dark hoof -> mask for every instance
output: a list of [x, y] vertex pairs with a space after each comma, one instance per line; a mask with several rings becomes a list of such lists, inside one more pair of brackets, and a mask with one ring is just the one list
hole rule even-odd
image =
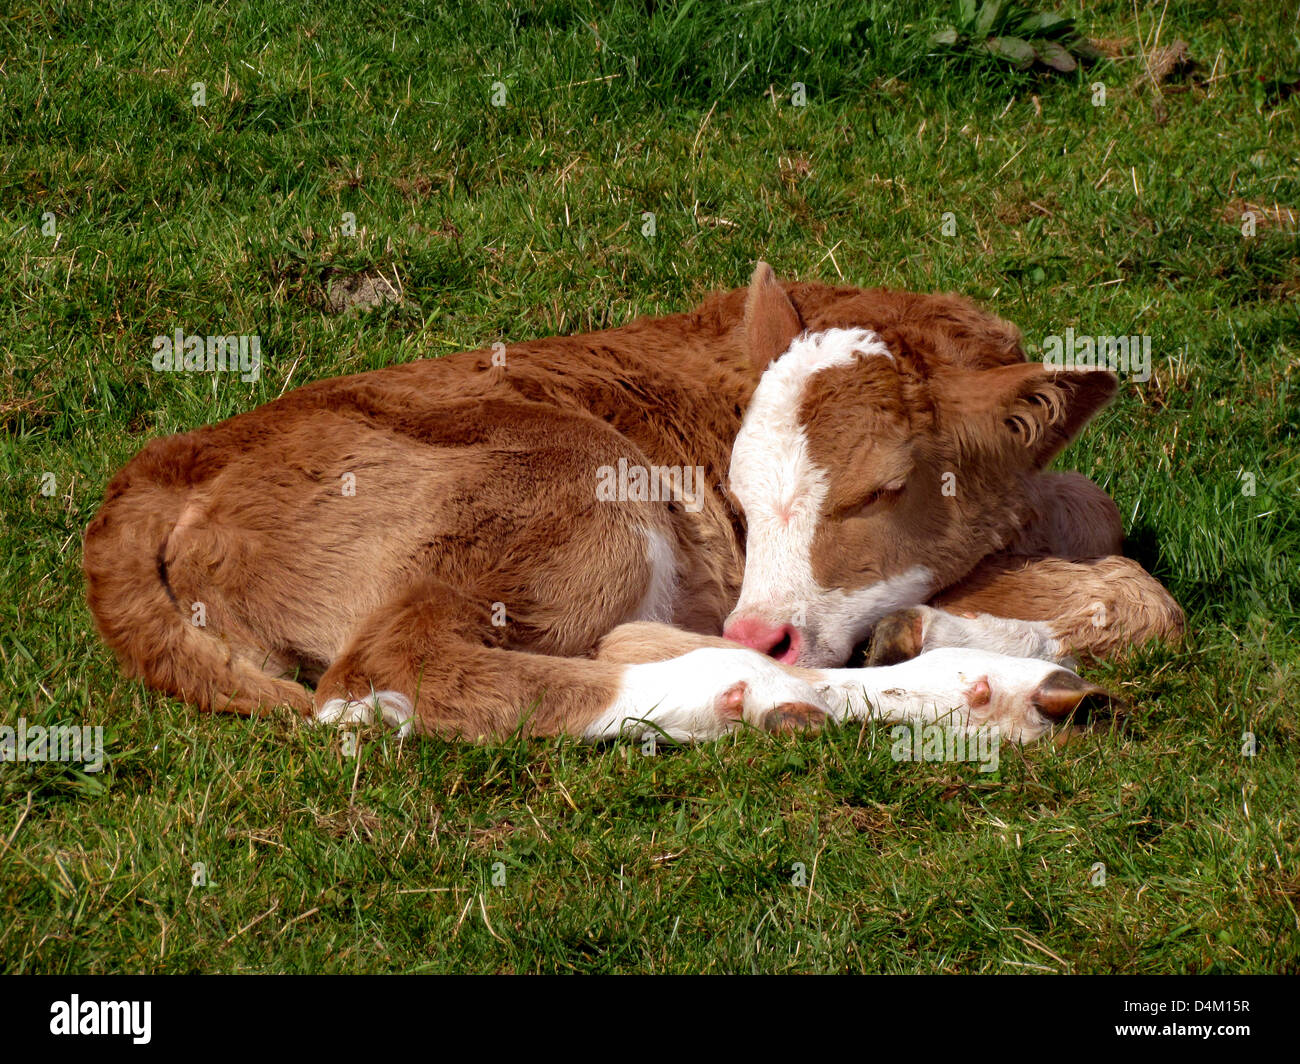
[[1031, 697], [1031, 702], [1042, 714], [1055, 721], [1063, 721], [1073, 713], [1077, 724], [1086, 721], [1092, 710], [1112, 706], [1116, 699], [1105, 690], [1066, 670], [1059, 670], [1048, 675]]
[[875, 626], [866, 658], [866, 666], [871, 667], [892, 665], [911, 659], [921, 653], [924, 634], [924, 613], [920, 608], [914, 607], [897, 611], [885, 617]]
[[806, 703], [786, 703], [777, 706], [764, 717], [762, 726], [765, 731], [777, 733], [818, 730], [829, 720], [827, 713], [817, 707]]

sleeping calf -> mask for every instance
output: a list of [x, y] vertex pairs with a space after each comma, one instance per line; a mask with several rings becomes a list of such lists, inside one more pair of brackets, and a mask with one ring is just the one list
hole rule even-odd
[[[1033, 739], [1097, 690], [1057, 663], [1076, 652], [1104, 653], [1181, 630], [1180, 610], [1152, 577], [1116, 553], [1122, 533], [1113, 503], [1081, 476], [1040, 471], [1116, 390], [1110, 373], [1050, 370], [1024, 362], [1016, 330], [959, 298], [781, 282], [761, 263], [748, 288], [713, 296], [693, 311], [602, 332], [464, 353], [306, 385], [240, 417], [148, 444], [112, 481], [84, 540], [89, 602], [101, 634], [133, 674], [202, 708], [246, 713], [281, 704], [328, 722], [381, 717], [395, 727], [451, 737], [569, 733], [595, 740], [655, 728], [682, 740], [709, 738], [745, 722], [774, 730], [866, 717], [997, 724], [1009, 738]], [[855, 646], [869, 639], [873, 669], [844, 669]]]

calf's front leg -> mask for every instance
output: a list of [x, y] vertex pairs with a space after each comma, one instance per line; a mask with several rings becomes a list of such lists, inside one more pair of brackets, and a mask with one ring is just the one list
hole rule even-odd
[[1117, 555], [1077, 559], [999, 554], [988, 557], [962, 581], [933, 598], [928, 605], [908, 608], [887, 616], [876, 627], [866, 661], [870, 666], [894, 663], [940, 647], [967, 647], [1067, 663], [1077, 656], [1116, 657], [1151, 639], [1177, 643], [1184, 631], [1184, 613], [1162, 585], [1133, 560]]
[[[663, 668], [681, 675], [691, 657], [705, 651], [749, 654], [755, 662], [775, 667], [811, 688], [816, 698], [806, 700], [825, 708], [833, 720], [844, 722], [859, 720], [937, 723], [959, 728], [994, 726], [1008, 739], [1025, 743], [1041, 736], [1092, 699], [1108, 699], [1105, 691], [1048, 661], [967, 649], [944, 649], [892, 666], [869, 668], [815, 669], [778, 664], [726, 639], [695, 634], [659, 624], [642, 622], [622, 625], [601, 640], [598, 660], [626, 663], [659, 662]], [[771, 718], [789, 727], [800, 727], [799, 707], [788, 706]], [[817, 725], [821, 719], [810, 712], [801, 723]]]

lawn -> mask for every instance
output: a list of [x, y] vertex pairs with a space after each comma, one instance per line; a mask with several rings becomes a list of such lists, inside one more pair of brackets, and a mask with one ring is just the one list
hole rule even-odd
[[[98, 774], [55, 762], [0, 765], [0, 972], [1272, 972], [1300, 970], [1300, 723], [1297, 424], [1300, 408], [1300, 58], [1296, 16], [1273, 2], [1065, 3], [1061, 7], [1114, 56], [1070, 73], [1016, 69], [989, 56], [939, 54], [930, 41], [946, 10], [923, 2], [575, 3], [254, 0], [225, 6], [178, 0], [26, 0], [0, 15], [0, 465], [0, 723], [102, 725], [109, 759]], [[363, 732], [357, 745], [286, 715], [255, 721], [201, 715], [122, 676], [91, 628], [80, 569], [80, 538], [112, 473], [149, 439], [234, 415], [311, 380], [507, 341], [593, 329], [691, 307], [712, 289], [742, 285], [760, 256], [789, 278], [962, 292], [1022, 327], [1033, 358], [1052, 335], [1149, 336], [1152, 374], [1122, 374], [1119, 398], [1056, 463], [1092, 475], [1120, 504], [1132, 554], [1164, 581], [1189, 614], [1187, 642], [1084, 670], [1132, 704], [1114, 726], [1003, 753], [996, 773], [959, 763], [896, 762], [882, 727], [783, 738], [749, 732], [687, 750], [525, 739], [471, 747]], [[176, 331], [260, 336], [259, 375], [155, 372], [152, 339]], [[1181, 39], [1193, 64], [1146, 77], [1154, 51]], [[381, 305], [342, 309], [357, 289]]]

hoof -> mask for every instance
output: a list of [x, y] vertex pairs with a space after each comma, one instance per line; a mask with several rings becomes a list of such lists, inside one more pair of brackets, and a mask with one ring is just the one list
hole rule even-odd
[[1031, 696], [1031, 703], [1040, 713], [1054, 721], [1061, 722], [1074, 713], [1077, 724], [1086, 721], [1092, 709], [1111, 707], [1117, 700], [1104, 689], [1085, 680], [1070, 671], [1057, 670], [1046, 677]]
[[785, 703], [775, 707], [765, 715], [762, 724], [764, 730], [771, 733], [784, 733], [819, 730], [829, 719], [828, 714], [817, 707], [806, 703]]
[[913, 607], [894, 612], [881, 620], [875, 627], [866, 657], [866, 666], [872, 667], [893, 665], [913, 658], [921, 653], [924, 635], [924, 613], [919, 607]]

